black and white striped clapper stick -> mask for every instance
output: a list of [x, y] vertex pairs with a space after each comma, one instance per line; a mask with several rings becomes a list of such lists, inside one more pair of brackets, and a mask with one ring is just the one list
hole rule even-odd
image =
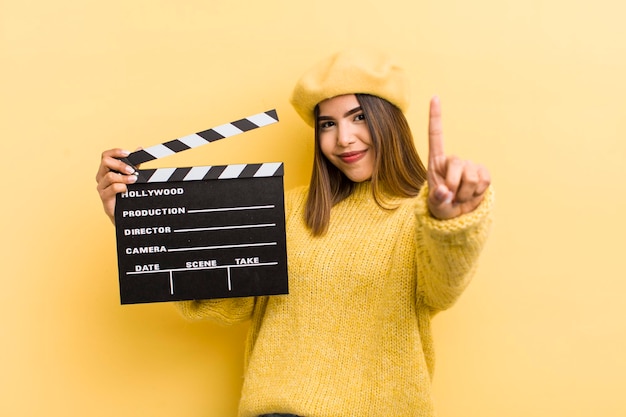
[[275, 123], [279, 121], [276, 110], [273, 109], [262, 113], [257, 114], [199, 132], [131, 153], [128, 157], [121, 159], [125, 162], [133, 166], [156, 159], [171, 155], [212, 142]]
[[283, 162], [266, 162], [268, 163], [248, 164], [236, 164], [216, 166], [204, 166], [172, 168], [145, 169], [138, 171], [142, 174], [137, 177], [136, 184], [149, 183], [176, 182], [183, 182], [205, 180], [254, 178], [264, 178], [284, 175]]

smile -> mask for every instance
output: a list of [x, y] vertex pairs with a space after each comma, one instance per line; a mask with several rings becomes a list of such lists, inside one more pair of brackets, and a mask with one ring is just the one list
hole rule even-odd
[[358, 161], [364, 157], [367, 151], [368, 150], [364, 150], [362, 151], [358, 151], [346, 152], [339, 155], [338, 156], [344, 163], [348, 163], [349, 164], [354, 163]]

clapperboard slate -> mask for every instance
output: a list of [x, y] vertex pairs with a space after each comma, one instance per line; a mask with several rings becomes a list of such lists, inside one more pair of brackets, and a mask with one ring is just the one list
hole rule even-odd
[[[115, 214], [121, 304], [125, 304], [283, 294], [288, 292], [284, 204], [283, 163], [267, 163], [138, 170], [137, 183], [128, 186], [128, 191], [117, 196]], [[275, 111], [272, 110], [130, 154], [124, 161], [133, 166], [279, 121]]]

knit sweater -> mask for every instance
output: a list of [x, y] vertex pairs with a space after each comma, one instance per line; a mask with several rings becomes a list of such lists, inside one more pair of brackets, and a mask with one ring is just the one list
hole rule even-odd
[[431, 319], [434, 314], [451, 306], [467, 286], [486, 238], [491, 216], [493, 196], [490, 190], [481, 205], [474, 212], [449, 220], [437, 220], [429, 214], [426, 201], [428, 191], [426, 184], [416, 198], [396, 199], [397, 209], [383, 210], [373, 199], [369, 181], [358, 185], [349, 197], [332, 208], [328, 233], [322, 236], [312, 236], [304, 221], [304, 209], [307, 193], [305, 187], [286, 193], [286, 221], [289, 285], [289, 295], [180, 302], [180, 310], [188, 318], [211, 318], [227, 324], [251, 319], [245, 358], [245, 374], [239, 410], [240, 417], [250, 417], [273, 412], [291, 413], [308, 417], [367, 416], [434, 416], [431, 383], [434, 361]]

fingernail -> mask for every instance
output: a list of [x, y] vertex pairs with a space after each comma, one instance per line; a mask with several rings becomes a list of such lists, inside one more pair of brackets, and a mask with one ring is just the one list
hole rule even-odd
[[126, 150], [121, 150], [121, 153], [123, 157], [125, 157], [129, 155], [130, 153], [130, 151]]
[[453, 196], [452, 192], [449, 192], [444, 201], [445, 204], [449, 204], [452, 203], [453, 197]]
[[135, 175], [131, 175], [129, 178], [129, 183], [135, 183], [137, 181], [138, 177], [136, 174]]
[[134, 174], [136, 172], [135, 168], [132, 167], [127, 165], [125, 168], [125, 171], [129, 174]]

